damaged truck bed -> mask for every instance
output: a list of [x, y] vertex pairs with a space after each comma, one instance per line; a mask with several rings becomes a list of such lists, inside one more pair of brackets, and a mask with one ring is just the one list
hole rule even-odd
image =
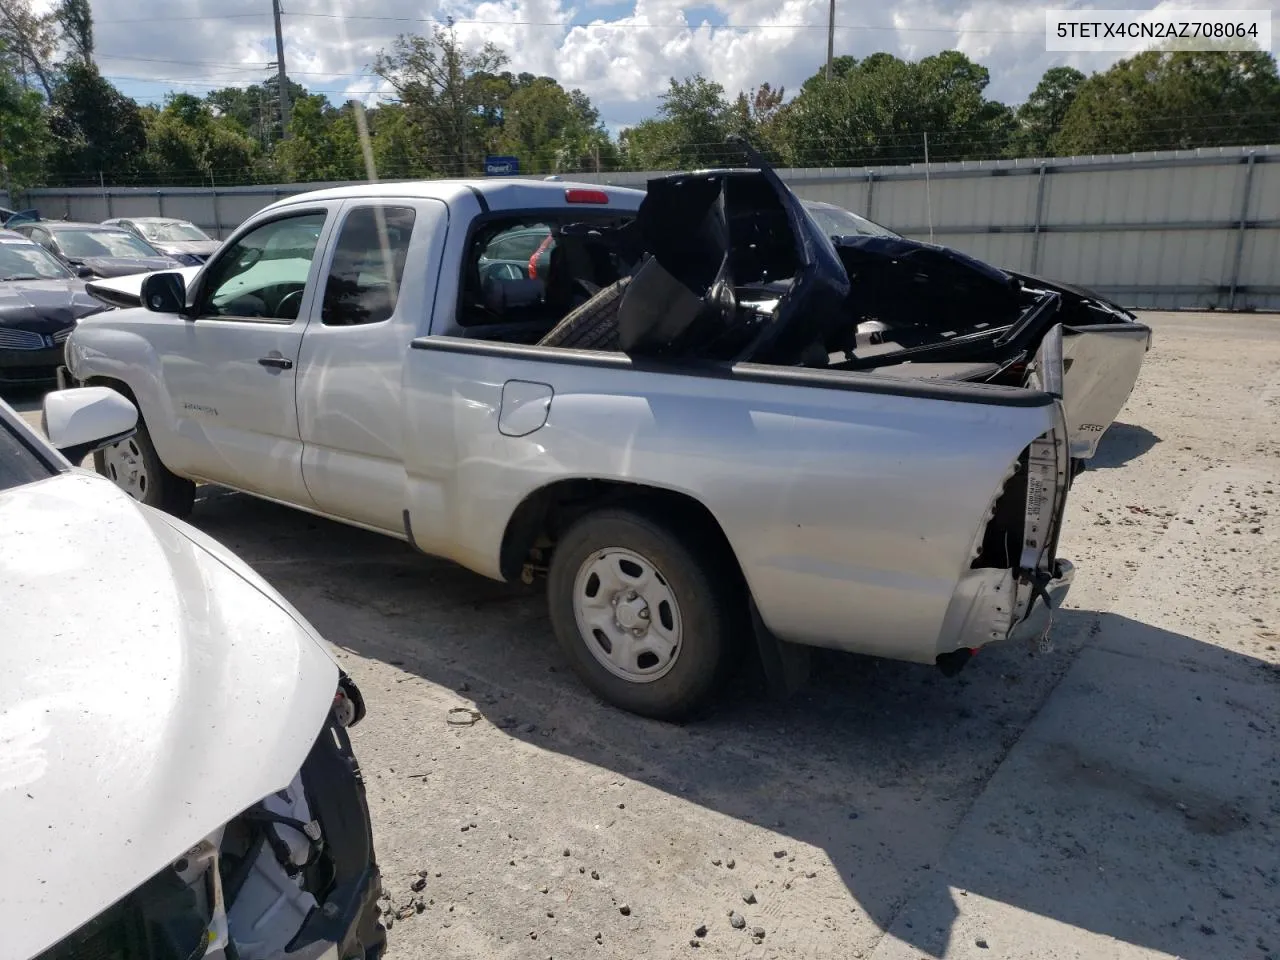
[[[1099, 441], [1133, 391], [1152, 332], [1129, 311], [1083, 288], [999, 269], [952, 249], [907, 239], [831, 205], [801, 202], [762, 161], [759, 169], [728, 169], [676, 175], [649, 181], [648, 198], [635, 221], [610, 230], [568, 228], [561, 242], [605, 245], [625, 262], [625, 275], [564, 319], [541, 343], [623, 350], [632, 355], [754, 363], [873, 373], [880, 376], [1021, 385], [1046, 332], [1061, 324], [1069, 427], [1075, 470], [1094, 455]], [[652, 328], [642, 318], [649, 312], [662, 313], [666, 321]], [[633, 274], [646, 291], [628, 291]], [[639, 340], [628, 327], [644, 328], [647, 337]]]
[[1088, 455], [1132, 383], [1115, 386], [1115, 409], [1096, 410], [1100, 385], [1133, 377], [1148, 331], [1090, 296], [972, 264], [958, 255], [886, 236], [881, 246], [827, 233], [764, 163], [758, 169], [689, 173], [654, 180], [647, 191], [527, 179], [362, 184], [283, 199], [247, 220], [201, 269], [91, 283], [94, 294], [124, 307], [81, 322], [68, 343], [63, 381], [111, 385], [135, 398], [144, 422], [129, 447], [104, 449], [96, 465], [139, 500], [178, 514], [192, 509], [195, 482], [212, 482], [395, 537], [491, 578], [545, 583], [553, 632], [580, 679], [609, 703], [656, 718], [685, 717], [706, 701], [728, 669], [756, 648], [770, 669], [814, 645], [959, 669], [978, 646], [1019, 636], [1041, 637], [1073, 574], [1056, 550], [1074, 459]]

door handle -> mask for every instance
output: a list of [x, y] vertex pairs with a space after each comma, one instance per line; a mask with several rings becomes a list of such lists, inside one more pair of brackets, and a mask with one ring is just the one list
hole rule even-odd
[[287, 358], [275, 356], [266, 356], [258, 359], [258, 364], [265, 367], [286, 370], [293, 368], [293, 361]]

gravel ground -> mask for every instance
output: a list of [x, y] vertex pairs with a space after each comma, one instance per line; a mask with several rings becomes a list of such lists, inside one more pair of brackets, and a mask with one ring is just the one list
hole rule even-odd
[[[1055, 651], [1044, 656], [1020, 646], [989, 648], [952, 681], [930, 668], [824, 653], [815, 658], [814, 680], [786, 704], [767, 703], [749, 670], [725, 693], [707, 719], [681, 727], [646, 721], [600, 705], [576, 682], [555, 647], [542, 597], [415, 554], [399, 543], [237, 495], [212, 492], [196, 507], [195, 523], [243, 555], [334, 642], [365, 694], [370, 712], [354, 737], [366, 776], [389, 903], [391, 960], [422, 957], [583, 958], [684, 955], [808, 958], [974, 956], [1280, 956], [1280, 885], [1275, 856], [1280, 620], [1280, 318], [1151, 313], [1156, 336], [1137, 390], [1073, 492], [1060, 552], [1078, 563], [1077, 584], [1054, 626]], [[1107, 686], [1115, 667], [1076, 677], [1094, 647], [1138, 665], [1154, 643], [1173, 684], [1208, 659], [1245, 687], [1226, 696], [1222, 724], [1236, 736], [1169, 763], [1204, 767], [1166, 771], [1172, 782], [1210, 780], [1190, 801], [1202, 827], [1172, 845], [1142, 839], [1154, 808], [1188, 803], [1128, 768], [1087, 765], [1056, 732], [1087, 728], [1142, 755], [1143, 734], [1125, 716], [1141, 696]], [[1135, 824], [1147, 868], [1106, 887], [1097, 858], [1083, 874], [1061, 849], [1090, 850], [1101, 826], [1117, 817]], [[1126, 924], [1124, 898], [1155, 917], [1178, 888], [1223, 884], [1218, 919]], [[1160, 738], [1207, 729], [1200, 693], [1160, 705]], [[953, 903], [972, 897], [1013, 912], [982, 935]], [[1209, 870], [1185, 864], [1223, 849], [1229, 834], [1235, 853]], [[1065, 801], [1104, 790], [1112, 806], [1078, 810]], [[1210, 802], [1218, 775], [1233, 779], [1233, 806]], [[1033, 755], [1018, 744], [1035, 720], [1044, 749]], [[1270, 848], [1251, 872], [1241, 856]]]

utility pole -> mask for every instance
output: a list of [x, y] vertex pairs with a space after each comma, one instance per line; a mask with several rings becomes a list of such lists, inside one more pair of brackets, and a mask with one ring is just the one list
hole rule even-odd
[[277, 62], [279, 90], [278, 94], [280, 106], [282, 134], [282, 139], [289, 139], [290, 108], [281, 20], [281, 11], [280, 0], [272, 0], [277, 52]]
[[829, 23], [826, 66], [825, 78], [828, 82], [831, 80], [834, 49], [835, 15], [835, 0], [830, 0], [829, 11]]

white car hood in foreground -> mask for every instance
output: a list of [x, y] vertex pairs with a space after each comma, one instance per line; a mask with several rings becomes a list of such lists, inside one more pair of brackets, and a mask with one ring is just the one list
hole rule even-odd
[[78, 470], [0, 493], [0, 646], [4, 679], [0, 701], [0, 861], [0, 958], [27, 958], [47, 948], [111, 905], [236, 814], [292, 781], [322, 727], [338, 683], [338, 669], [318, 639], [287, 604], [241, 562], [187, 525], [136, 504], [106, 480]]

